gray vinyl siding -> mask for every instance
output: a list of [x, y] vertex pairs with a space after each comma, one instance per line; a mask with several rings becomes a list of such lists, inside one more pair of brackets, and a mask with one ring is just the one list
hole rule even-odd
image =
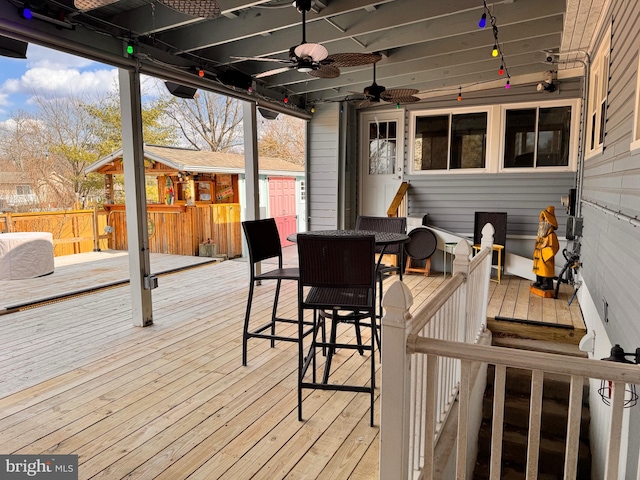
[[[633, 128], [636, 103], [637, 70], [640, 41], [640, 2], [613, 0], [606, 18], [613, 19], [611, 46], [610, 78], [603, 153], [585, 160], [582, 198], [608, 209], [635, 218], [640, 218], [640, 152], [630, 152], [630, 145], [633, 140]], [[640, 346], [640, 229], [628, 222], [606, 214], [588, 205], [583, 205], [582, 210], [584, 221], [584, 235], [581, 246], [582, 266], [581, 273], [599, 313], [605, 329], [613, 344], [618, 343], [628, 352]], [[627, 478], [634, 478], [640, 444], [640, 407], [630, 409], [630, 421]], [[608, 322], [604, 323], [603, 298], [608, 302]], [[599, 35], [601, 39], [610, 23], [606, 23]]]
[[340, 112], [338, 104], [321, 104], [316, 106], [313, 117], [309, 124], [308, 145], [308, 163], [307, 167], [308, 181], [307, 189], [308, 201], [308, 230], [338, 229], [338, 219], [339, 149], [339, 118]]
[[408, 214], [428, 214], [428, 224], [459, 234], [468, 234], [474, 231], [474, 211], [507, 212], [507, 235], [536, 235], [540, 211], [550, 205], [554, 206], [559, 225], [558, 235], [563, 237], [566, 229], [566, 212], [560, 201], [562, 195], [568, 195], [570, 189], [575, 186], [575, 172], [563, 172], [559, 173], [478, 174], [470, 175], [415, 175], [408, 178], [410, 185], [408, 192]]

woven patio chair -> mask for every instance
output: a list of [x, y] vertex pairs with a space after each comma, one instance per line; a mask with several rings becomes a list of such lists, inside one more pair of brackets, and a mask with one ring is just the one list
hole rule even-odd
[[[243, 328], [242, 361], [244, 367], [247, 363], [247, 344], [249, 338], [255, 338], [270, 339], [272, 349], [277, 341], [297, 342], [301, 341], [298, 332], [289, 336], [276, 334], [276, 327], [277, 323], [290, 324], [297, 324], [299, 319], [287, 319], [276, 316], [282, 280], [298, 281], [299, 271], [298, 267], [290, 268], [283, 268], [283, 259], [279, 233], [274, 218], [241, 222], [247, 243], [249, 254], [250, 278], [250, 285]], [[251, 310], [255, 285], [267, 280], [277, 280], [271, 316], [268, 322], [252, 329], [250, 327]], [[277, 267], [261, 273], [256, 273], [256, 263], [277, 257], [278, 263]], [[303, 331], [304, 336], [312, 332], [311, 322], [307, 322], [308, 328]]]
[[[298, 288], [299, 328], [302, 336], [302, 321], [306, 310], [313, 310], [314, 331], [309, 350], [305, 354], [302, 341], [299, 345], [299, 368], [298, 407], [299, 419], [302, 420], [302, 388], [336, 390], [370, 393], [371, 422], [373, 426], [375, 374], [376, 288], [375, 257], [375, 235], [346, 235], [332, 236], [299, 234], [297, 240], [300, 274]], [[367, 385], [337, 384], [329, 382], [332, 360], [337, 349], [370, 351], [371, 378]], [[338, 341], [337, 329], [341, 323], [351, 323], [356, 327], [357, 344]], [[322, 381], [318, 382], [316, 378], [316, 351], [319, 347], [327, 351]], [[363, 344], [360, 333], [361, 326], [373, 327], [370, 345]], [[323, 333], [319, 341], [318, 334], [326, 321], [332, 322], [328, 341]], [[311, 365], [311, 381], [304, 380]], [[369, 318], [368, 324], [360, 321]]]
[[[401, 281], [403, 277], [404, 263], [404, 247], [400, 244], [383, 246], [376, 246], [376, 254], [388, 254], [397, 256], [397, 265], [387, 265], [380, 263], [377, 268], [376, 272], [378, 281], [379, 303], [378, 317], [381, 318], [382, 314], [383, 281], [395, 273], [397, 273]], [[407, 227], [407, 221], [406, 217], [387, 217], [365, 216], [358, 216], [356, 220], [356, 230], [382, 232], [400, 233], [405, 234]]]

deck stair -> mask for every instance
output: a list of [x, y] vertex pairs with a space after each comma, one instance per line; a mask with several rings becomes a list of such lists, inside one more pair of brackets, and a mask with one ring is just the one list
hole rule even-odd
[[[525, 478], [529, 416], [529, 402], [531, 382], [531, 372], [514, 368], [507, 368], [501, 479], [513, 480]], [[566, 430], [569, 396], [569, 376], [547, 374], [544, 379], [539, 462], [539, 480], [563, 478]], [[491, 435], [491, 423], [493, 404], [493, 390], [494, 368], [491, 364], [487, 374], [487, 386], [485, 392], [483, 406], [483, 419], [479, 439], [478, 457], [473, 478], [479, 480], [489, 479], [489, 470]], [[506, 347], [540, 351], [565, 355], [585, 356], [576, 346], [545, 341], [513, 338], [494, 338], [494, 344]], [[589, 428], [590, 418], [588, 406], [588, 385], [586, 381], [584, 385], [578, 468], [578, 478], [591, 478], [591, 456], [589, 444]]]

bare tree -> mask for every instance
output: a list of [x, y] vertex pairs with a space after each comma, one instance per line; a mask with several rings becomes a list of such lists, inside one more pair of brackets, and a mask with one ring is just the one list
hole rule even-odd
[[288, 115], [279, 115], [276, 119], [272, 120], [261, 119], [259, 134], [258, 149], [260, 155], [281, 158], [296, 164], [303, 165], [305, 156], [305, 121]]
[[75, 200], [75, 194], [71, 183], [61, 173], [64, 164], [54, 155], [49, 154], [46, 131], [46, 126], [37, 117], [23, 111], [18, 111], [12, 115], [12, 121], [4, 123], [0, 131], [0, 156], [6, 163], [9, 176], [16, 185], [13, 192], [4, 192], [4, 195], [13, 206], [14, 211], [48, 210], [60, 208], [71, 208]]
[[233, 98], [211, 92], [199, 90], [193, 99], [187, 99], [171, 97], [167, 111], [167, 115], [174, 120], [186, 142], [196, 149], [226, 152], [242, 147], [243, 132], [241, 128], [242, 116], [241, 102]]
[[48, 153], [52, 158], [57, 160], [58, 173], [71, 182], [72, 189], [77, 197], [87, 197], [91, 192], [92, 181], [86, 182], [84, 169], [99, 158], [96, 146], [96, 127], [92, 116], [85, 106], [91, 101], [79, 95], [52, 95], [36, 94], [34, 98], [38, 108], [38, 117], [43, 127], [43, 132], [48, 149]]

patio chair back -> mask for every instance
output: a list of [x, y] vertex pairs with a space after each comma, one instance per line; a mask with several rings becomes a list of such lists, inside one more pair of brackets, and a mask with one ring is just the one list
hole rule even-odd
[[332, 236], [299, 234], [297, 238], [300, 275], [300, 286], [330, 287], [337, 288], [345, 287], [356, 288], [375, 288], [375, 239], [374, 235]]
[[[407, 229], [407, 221], [406, 217], [389, 217], [367, 216], [358, 216], [356, 220], [356, 230], [372, 231], [381, 232], [400, 233], [405, 234]], [[398, 244], [389, 245], [384, 249], [384, 253], [398, 255], [402, 253], [402, 245]], [[382, 249], [380, 245], [377, 249], [378, 254]]]
[[279, 234], [275, 220], [272, 218], [248, 221], [241, 222], [247, 243], [251, 266], [258, 262], [275, 257], [279, 257], [279, 267], [282, 267], [282, 249]]

